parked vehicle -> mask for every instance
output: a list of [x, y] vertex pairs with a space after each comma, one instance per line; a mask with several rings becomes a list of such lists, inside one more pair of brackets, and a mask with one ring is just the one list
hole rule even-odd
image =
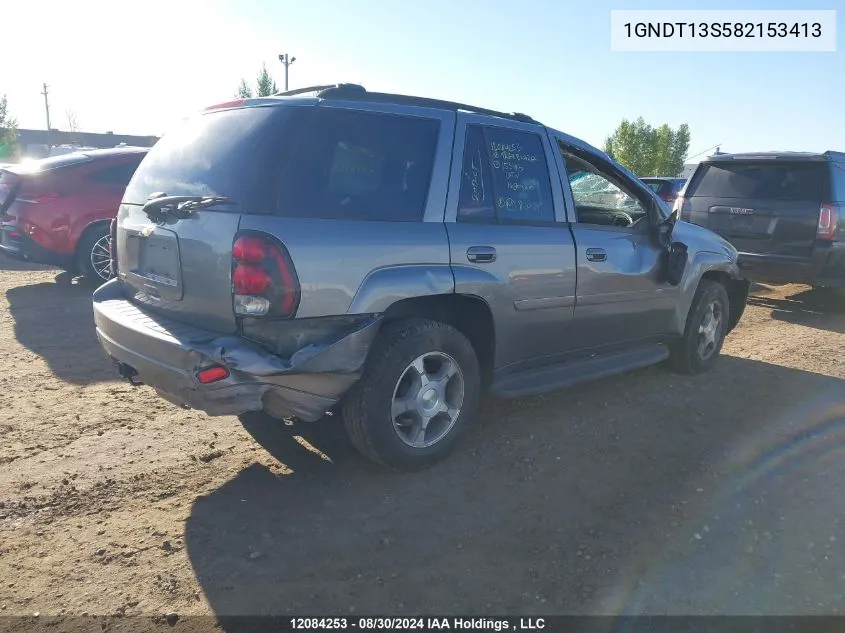
[[[314, 422], [331, 409], [341, 414], [352, 442], [365, 455], [394, 469], [417, 469], [442, 458], [469, 427], [484, 389], [503, 397], [531, 395], [667, 360], [680, 372], [706, 372], [717, 359], [724, 338], [743, 314], [749, 284], [739, 277], [736, 249], [708, 230], [675, 221], [649, 188], [598, 149], [527, 117], [431, 99], [370, 92], [359, 86], [340, 85], [221, 104], [187, 121], [156, 143], [130, 182], [115, 223], [116, 278], [96, 290], [93, 301], [98, 338], [125, 378], [154, 386], [169, 401], [219, 415], [259, 410]], [[621, 212], [612, 196], [606, 203], [583, 196], [568, 183], [589, 180], [611, 182], [638, 203]]]
[[679, 193], [682, 189], [687, 180], [683, 178], [655, 177], [645, 177], [640, 179], [648, 186], [665, 202], [672, 208]]
[[675, 206], [681, 218], [716, 231], [727, 239], [739, 250], [741, 267], [747, 277], [761, 281], [808, 284], [819, 287], [845, 288], [845, 244], [841, 240], [839, 226], [845, 206], [845, 153], [828, 151], [823, 153], [776, 152], [753, 154], [720, 154], [701, 162]]
[[101, 283], [111, 277], [111, 262], [109, 252], [109, 223], [115, 216], [125, 189], [133, 173], [147, 152], [147, 148], [120, 148], [70, 153], [3, 168], [0, 172], [0, 251], [14, 258], [51, 265], [82, 274], [93, 283]]

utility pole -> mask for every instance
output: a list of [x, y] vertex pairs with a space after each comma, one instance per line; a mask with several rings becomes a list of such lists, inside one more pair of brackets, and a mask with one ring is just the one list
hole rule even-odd
[[45, 81], [43, 84], [43, 92], [41, 93], [44, 97], [48, 138], [50, 142], [48, 143], [52, 148], [52, 134], [51, 130], [49, 105], [48, 96], [48, 87]]
[[279, 55], [279, 60], [284, 64], [285, 68], [285, 79], [284, 81], [285, 91], [288, 91], [289, 87], [288, 74], [289, 76], [289, 66], [293, 64], [296, 60], [296, 57], [291, 57], [287, 53]]

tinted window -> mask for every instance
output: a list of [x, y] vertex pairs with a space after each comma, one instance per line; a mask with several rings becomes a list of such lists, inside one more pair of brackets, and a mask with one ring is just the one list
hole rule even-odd
[[[205, 195], [228, 196], [247, 207], [260, 180], [267, 175], [260, 162], [266, 155], [266, 145], [278, 142], [271, 133], [275, 129], [267, 124], [274, 116], [281, 116], [283, 108], [269, 107], [252, 107], [205, 113], [191, 117], [163, 136], [149, 151], [131, 180], [123, 197], [126, 202], [143, 203], [151, 192], [164, 192], [169, 195]], [[238, 206], [220, 208], [238, 211]], [[250, 208], [254, 212], [261, 212], [261, 208]]]
[[782, 200], [820, 200], [822, 193], [824, 163], [783, 163], [779, 162], [753, 163], [743, 161], [734, 163], [715, 163], [704, 166], [701, 173], [693, 184], [692, 196], [727, 198], [777, 199]]
[[464, 157], [459, 213], [459, 219], [474, 219], [497, 220], [501, 222], [554, 222], [554, 209], [548, 167], [541, 137], [536, 134], [500, 128], [469, 126]]
[[90, 175], [90, 179], [96, 182], [126, 187], [131, 179], [140, 162], [140, 158], [128, 162], [112, 165], [96, 171]]
[[369, 220], [420, 221], [423, 216], [433, 165], [439, 130], [439, 121], [432, 119], [326, 108], [313, 108], [303, 114], [303, 123], [283, 162], [283, 175], [278, 198], [278, 212], [286, 216]]
[[656, 193], [660, 193], [660, 192], [666, 185], [665, 181], [657, 180], [644, 180], [643, 182], [651, 189]]
[[832, 201], [841, 202], [845, 202], [845, 163], [839, 162], [832, 162], [830, 165], [832, 176]]

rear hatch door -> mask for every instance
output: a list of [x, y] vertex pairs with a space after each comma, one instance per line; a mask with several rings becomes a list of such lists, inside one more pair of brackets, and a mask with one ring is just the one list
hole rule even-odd
[[[275, 106], [254, 106], [217, 109], [191, 117], [158, 141], [140, 164], [126, 190], [118, 215], [116, 236], [119, 279], [128, 298], [168, 317], [223, 333], [235, 332], [237, 326], [232, 295], [232, 245], [242, 214], [263, 214], [270, 208], [263, 196], [271, 171], [262, 159], [279, 139], [275, 136], [286, 108]], [[222, 202], [185, 212], [174, 211], [173, 207], [159, 208], [146, 203], [166, 195], [227, 198]]]
[[715, 231], [732, 243], [740, 252], [809, 260], [814, 247], [821, 203], [825, 193], [825, 162], [810, 160], [787, 160], [779, 159], [729, 159], [703, 163], [689, 184], [685, 197], [690, 213], [690, 221]]

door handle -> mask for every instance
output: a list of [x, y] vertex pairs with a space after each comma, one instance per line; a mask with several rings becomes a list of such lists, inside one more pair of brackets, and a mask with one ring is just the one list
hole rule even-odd
[[496, 252], [495, 248], [488, 246], [474, 246], [467, 249], [467, 258], [470, 262], [479, 263], [490, 263], [496, 261]]
[[586, 257], [588, 261], [593, 262], [602, 262], [607, 260], [607, 254], [605, 250], [600, 248], [588, 248], [586, 251]]

